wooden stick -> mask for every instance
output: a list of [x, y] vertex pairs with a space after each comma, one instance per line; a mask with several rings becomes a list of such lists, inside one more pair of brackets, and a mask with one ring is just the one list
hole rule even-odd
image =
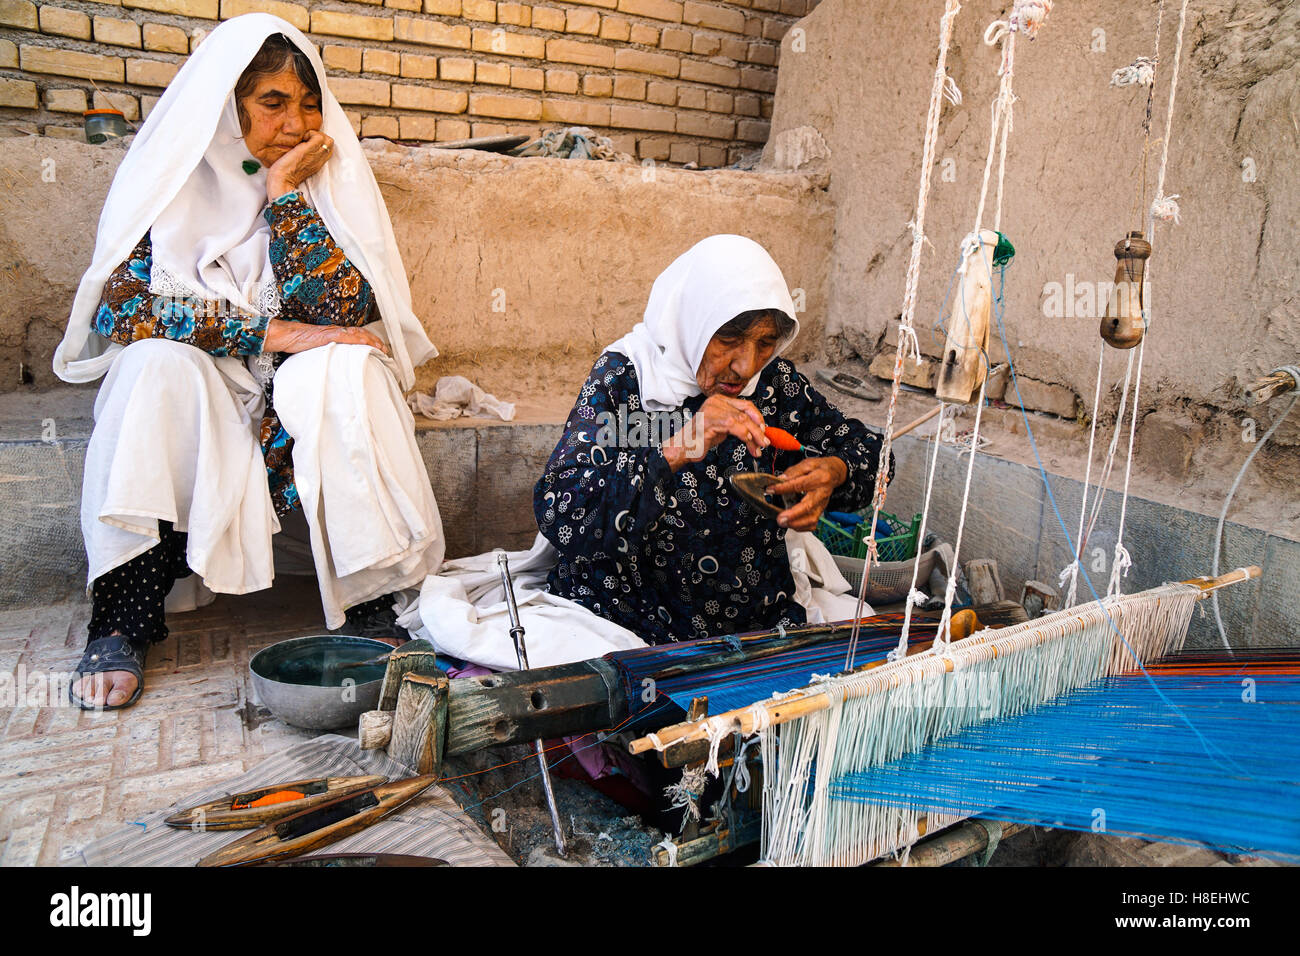
[[[709, 720], [721, 722], [734, 721], [739, 727], [734, 731], [746, 735], [754, 733], [754, 714], [751, 705], [717, 715], [704, 721], [678, 724], [632, 741], [629, 747], [631, 753], [638, 754], [654, 749], [661, 749], [675, 743], [705, 740], [708, 736], [704, 726]], [[831, 701], [828, 690], [806, 690], [796, 695], [765, 706], [768, 726], [787, 722], [830, 707]], [[1198, 587], [1203, 591], [1198, 599], [1206, 596], [1215, 589], [1259, 577], [1262, 572], [1258, 566], [1248, 566], [1214, 578], [1204, 577], [1180, 582]], [[951, 660], [945, 660], [945, 668], [951, 672], [953, 666]], [[882, 666], [883, 662], [873, 662], [875, 666]]]
[[1241, 583], [1261, 576], [1262, 570], [1259, 566], [1251, 565], [1231, 571], [1213, 578], [1207, 576], [1186, 580], [1180, 583], [1197, 586], [1203, 592], [1198, 599], [1203, 599], [1213, 591], [1223, 587]]
[[393, 722], [390, 740], [387, 751], [389, 756], [420, 774], [438, 774], [441, 768], [446, 736], [448, 677], [440, 672], [432, 676], [410, 673], [403, 677]]
[[1245, 397], [1248, 404], [1255, 405], [1265, 403], [1277, 395], [1289, 391], [1300, 388], [1300, 384], [1289, 374], [1279, 370], [1254, 381], [1245, 388]]
[[894, 431], [893, 438], [898, 438], [912, 431], [931, 419], [938, 415], [943, 406], [941, 403], [913, 421]]
[[[978, 823], [966, 822], [941, 831], [914, 846], [911, 851], [906, 865], [910, 867], [934, 867], [943, 866], [985, 851], [988, 845], [988, 831]], [[1027, 828], [1024, 824], [1015, 823], [1001, 823], [1001, 840]], [[881, 867], [902, 867], [902, 863], [895, 859], [882, 859], [870, 865]]]
[[391, 711], [395, 709], [403, 678], [407, 673], [440, 674], [436, 662], [436, 653], [431, 643], [422, 639], [415, 639], [390, 652], [383, 682], [381, 686], [380, 700], [376, 709], [383, 711]]

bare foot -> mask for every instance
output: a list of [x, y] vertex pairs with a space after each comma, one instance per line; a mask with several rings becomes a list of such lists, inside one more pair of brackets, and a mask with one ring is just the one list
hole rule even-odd
[[88, 705], [97, 707], [106, 706], [119, 706], [126, 703], [134, 693], [138, 684], [137, 678], [128, 671], [110, 671], [86, 676], [73, 685], [74, 694]]
[[[98, 707], [109, 706], [119, 706], [126, 703], [136, 691], [139, 681], [135, 675], [127, 671], [108, 671], [102, 673], [87, 675], [73, 685], [73, 693], [87, 705]], [[121, 632], [114, 631], [109, 637], [122, 637]]]

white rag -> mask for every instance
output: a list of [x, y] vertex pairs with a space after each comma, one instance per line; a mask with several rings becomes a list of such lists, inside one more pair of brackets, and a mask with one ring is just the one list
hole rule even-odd
[[496, 417], [503, 421], [512, 421], [515, 416], [515, 404], [501, 400], [485, 391], [463, 376], [443, 376], [437, 380], [433, 396], [420, 392], [412, 393], [408, 398], [408, 404], [413, 412], [434, 420], [449, 420], [461, 417]]

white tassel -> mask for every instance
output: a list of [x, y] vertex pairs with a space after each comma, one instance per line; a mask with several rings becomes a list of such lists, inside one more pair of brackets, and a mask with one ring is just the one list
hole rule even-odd
[[1110, 81], [1111, 87], [1122, 87], [1136, 85], [1149, 86], [1154, 82], [1155, 74], [1155, 62], [1149, 57], [1143, 56], [1137, 58], [1132, 64], [1115, 70]]
[[1154, 218], [1166, 221], [1172, 220], [1176, 226], [1180, 223], [1180, 207], [1176, 200], [1180, 197], [1178, 193], [1167, 196], [1160, 196], [1152, 203], [1151, 214]]
[[960, 106], [962, 102], [962, 94], [954, 79], [949, 75], [945, 75], [943, 90], [943, 94], [945, 99], [955, 106]]
[[1039, 30], [1052, 10], [1053, 6], [1052, 0], [1017, 0], [1009, 23], [1011, 31], [1023, 33], [1028, 39], [1035, 39]]

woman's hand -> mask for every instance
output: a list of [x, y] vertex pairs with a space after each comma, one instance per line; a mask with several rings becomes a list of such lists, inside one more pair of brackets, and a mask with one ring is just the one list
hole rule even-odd
[[744, 442], [750, 453], [756, 457], [770, 444], [764, 433], [764, 422], [760, 412], [750, 401], [715, 395], [708, 398], [683, 429], [663, 444], [661, 449], [674, 473], [688, 463], [703, 459], [709, 450], [733, 435]]
[[304, 141], [287, 152], [270, 167], [267, 178], [267, 194], [269, 202], [295, 189], [323, 167], [332, 154], [334, 144], [332, 138], [316, 129], [308, 133]]
[[333, 343], [367, 345], [388, 355], [388, 349], [378, 337], [364, 328], [323, 325], [318, 326], [300, 322], [272, 319], [268, 322], [263, 351], [270, 352], [296, 353]]
[[767, 488], [767, 495], [802, 494], [802, 498], [796, 505], [781, 512], [776, 519], [779, 525], [798, 531], [813, 531], [827, 505], [834, 490], [848, 478], [848, 468], [845, 462], [837, 457], [812, 457], [799, 462], [780, 475], [781, 482]]

